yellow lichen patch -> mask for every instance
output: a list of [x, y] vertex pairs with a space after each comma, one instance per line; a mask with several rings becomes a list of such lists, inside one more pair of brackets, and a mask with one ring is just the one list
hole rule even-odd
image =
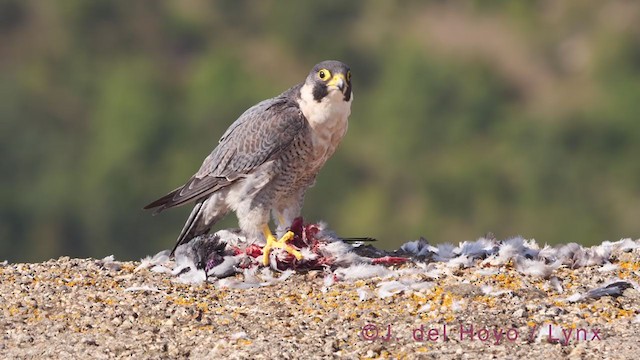
[[243, 339], [238, 339], [237, 342], [237, 344], [244, 346], [247, 346], [252, 344], [252, 342], [251, 340]]
[[457, 319], [456, 318], [452, 313], [448, 313], [443, 316], [443, 318], [444, 322], [449, 323], [455, 322], [453, 321]]
[[522, 283], [520, 278], [517, 274], [503, 273], [492, 275], [492, 278], [504, 288], [511, 290], [517, 290], [522, 288]]
[[640, 270], [640, 262], [621, 262], [618, 264], [621, 269], [623, 269], [632, 271], [636, 271]]
[[631, 275], [635, 275], [635, 272], [640, 270], [640, 262], [621, 262], [617, 265], [619, 266], [618, 277], [622, 279], [630, 277]]
[[444, 292], [441, 298], [441, 305], [447, 308], [449, 308], [451, 307], [453, 303], [454, 297], [451, 293], [447, 292]]
[[20, 314], [21, 312], [21, 311], [18, 307], [14, 306], [10, 306], [8, 310], [10, 316], [14, 316]]
[[173, 302], [174, 304], [178, 305], [187, 306], [195, 304], [195, 300], [190, 298], [186, 298], [177, 296], [167, 296], [166, 299]]
[[474, 301], [478, 301], [486, 304], [490, 307], [491, 307], [495, 306], [496, 302], [496, 298], [494, 297], [486, 296], [482, 295], [484, 296], [476, 296], [474, 299]]
[[208, 312], [209, 310], [209, 304], [205, 302], [200, 302], [196, 303], [196, 308], [204, 312]]
[[206, 324], [208, 325], [203, 325], [195, 327], [196, 330], [203, 331], [210, 331], [208, 332], [215, 330], [216, 328], [212, 325]]
[[359, 314], [355, 312], [351, 312], [346, 318], [352, 321], [357, 319], [361, 316]]
[[620, 318], [625, 317], [631, 317], [635, 315], [635, 311], [631, 310], [623, 309], [619, 309], [616, 317]]

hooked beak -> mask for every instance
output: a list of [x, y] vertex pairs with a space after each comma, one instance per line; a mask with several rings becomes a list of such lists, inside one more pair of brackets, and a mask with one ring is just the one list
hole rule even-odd
[[333, 76], [333, 78], [326, 84], [329, 86], [337, 87], [343, 94], [346, 87], [346, 80], [344, 75], [340, 73]]

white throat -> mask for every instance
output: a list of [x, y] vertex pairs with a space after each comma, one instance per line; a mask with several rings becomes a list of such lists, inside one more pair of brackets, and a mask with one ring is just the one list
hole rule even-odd
[[351, 105], [353, 98], [353, 92], [349, 101], [344, 101], [344, 95], [339, 91], [332, 91], [319, 102], [314, 99], [313, 94], [313, 86], [305, 83], [301, 89], [301, 96], [300, 105], [301, 111], [314, 129], [318, 129], [322, 127], [333, 127], [343, 122], [345, 127], [351, 111]]
[[319, 162], [323, 163], [328, 157], [332, 155], [339, 143], [346, 133], [348, 126], [348, 120], [351, 110], [351, 105], [353, 98], [353, 91], [349, 101], [344, 101], [344, 95], [341, 91], [332, 90], [319, 102], [314, 99], [313, 94], [313, 86], [305, 83], [301, 89], [300, 109], [314, 131], [312, 135], [314, 152]]

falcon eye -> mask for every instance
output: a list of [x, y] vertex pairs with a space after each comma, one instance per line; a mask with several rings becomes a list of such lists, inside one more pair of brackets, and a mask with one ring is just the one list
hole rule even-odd
[[318, 76], [321, 80], [325, 80], [329, 78], [330, 78], [331, 75], [329, 71], [325, 69], [323, 69], [318, 72]]
[[347, 81], [351, 81], [351, 72], [349, 71], [348, 70], [347, 75], [346, 77]]

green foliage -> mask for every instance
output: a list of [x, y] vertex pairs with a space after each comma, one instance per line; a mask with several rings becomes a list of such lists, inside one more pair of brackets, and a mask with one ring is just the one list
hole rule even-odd
[[[9, 0], [0, 3], [0, 254], [10, 260], [37, 260], [63, 255], [100, 257], [112, 253], [121, 258], [136, 258], [171, 246], [190, 209], [186, 206], [153, 217], [140, 207], [188, 180], [231, 122], [250, 106], [301, 81], [314, 63], [331, 58], [343, 60], [353, 67], [355, 93], [349, 133], [308, 194], [304, 214], [308, 220], [326, 220], [340, 235], [377, 237], [389, 249], [422, 235], [435, 242], [455, 242], [475, 238], [490, 231], [503, 238], [519, 234], [549, 243], [576, 241], [587, 244], [640, 234], [640, 124], [637, 110], [640, 98], [640, 4], [624, 1], [585, 3], [579, 0], [560, 2], [476, 1], [469, 3], [424, 2], [344, 1], [307, 2], [291, 1], [82, 1], [46, 2]], [[235, 226], [236, 220], [230, 215], [219, 227]]]

